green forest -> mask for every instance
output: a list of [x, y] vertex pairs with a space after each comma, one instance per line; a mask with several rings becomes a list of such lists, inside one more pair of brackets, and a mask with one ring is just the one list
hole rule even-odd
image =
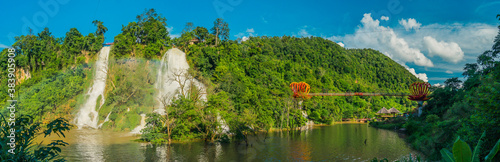
[[[450, 148], [457, 137], [459, 137], [471, 146], [475, 146], [481, 138], [482, 142], [481, 149], [481, 157], [485, 157], [497, 142], [500, 138], [500, 69], [499, 55], [500, 51], [500, 32], [495, 38], [492, 48], [479, 55], [476, 63], [469, 63], [465, 65], [463, 75], [466, 79], [463, 81], [457, 78], [451, 78], [445, 81], [445, 87], [438, 87], [434, 89], [431, 96], [432, 98], [424, 108], [422, 117], [416, 118], [412, 118], [404, 124], [410, 135], [408, 139], [414, 147], [428, 155], [432, 159], [441, 159], [440, 149], [445, 148]], [[486, 136], [480, 138], [484, 132]]]
[[[408, 86], [418, 80], [403, 67], [379, 52], [371, 49], [344, 49], [334, 42], [317, 37], [299, 38], [286, 36], [280, 37], [252, 37], [249, 41], [229, 40], [229, 26], [223, 19], [216, 19], [211, 29], [187, 23], [180, 38], [169, 38], [166, 19], [151, 9], [137, 16], [137, 21], [122, 26], [122, 33], [116, 36], [110, 56], [108, 79], [104, 106], [99, 113], [102, 121], [110, 111], [117, 112], [110, 115], [111, 121], [103, 127], [117, 130], [129, 130], [139, 124], [139, 114], [150, 112], [155, 109], [156, 103], [154, 84], [156, 80], [156, 69], [163, 54], [174, 46], [186, 52], [188, 61], [193, 70], [189, 73], [209, 87], [209, 96], [229, 97], [228, 105], [235, 115], [247, 112], [256, 116], [255, 122], [266, 128], [289, 128], [303, 125], [306, 120], [299, 111], [298, 101], [291, 98], [290, 82], [305, 81], [312, 86], [311, 92], [408, 92]], [[82, 103], [83, 92], [90, 87], [93, 73], [93, 62], [96, 58], [96, 54], [102, 46], [103, 35], [108, 29], [98, 20], [92, 22], [97, 27], [96, 32], [84, 36], [74, 27], [63, 38], [55, 38], [47, 28], [41, 33], [18, 37], [13, 47], [17, 49], [16, 65], [22, 73], [18, 76], [18, 94], [23, 114], [34, 116], [36, 120], [46, 121], [60, 117], [72, 118]], [[414, 104], [404, 97], [317, 97], [304, 101], [300, 106], [315, 123], [330, 124], [343, 118], [370, 118], [382, 107], [394, 107], [404, 111], [410, 110]], [[1, 92], [2, 103], [6, 103], [7, 97], [6, 90]], [[201, 40], [193, 44], [188, 43], [193, 39]], [[2, 57], [7, 57], [7, 50], [3, 50]], [[210, 107], [208, 100], [202, 107]], [[6, 78], [2, 78], [2, 83], [6, 83]], [[286, 115], [287, 121], [281, 118]]]
[[[431, 87], [432, 92], [426, 106], [423, 107], [423, 114], [419, 117], [411, 117], [406, 121], [403, 119], [396, 119], [383, 124], [379, 123], [371, 123], [372, 126], [391, 129], [395, 127], [406, 129], [409, 136], [407, 140], [413, 147], [426, 155], [429, 160], [438, 160], [445, 157], [442, 149], [446, 148], [455, 150], [455, 143], [460, 140], [465, 142], [470, 146], [469, 150], [479, 150], [479, 156], [471, 160], [478, 161], [480, 156], [482, 160], [489, 154], [491, 160], [490, 150], [495, 153], [498, 149], [500, 136], [500, 64], [499, 60], [500, 46], [500, 31], [496, 36], [491, 48], [478, 55], [476, 63], [467, 63], [463, 68], [462, 76], [466, 79], [462, 80], [456, 77], [447, 79], [444, 83], [445, 87]], [[492, 161], [498, 161], [499, 159], [494, 153], [495, 159]], [[477, 147], [472, 149], [472, 145]]]
[[[20, 100], [19, 105], [22, 109], [21, 114], [33, 116], [37, 121], [42, 120], [48, 121], [59, 117], [71, 118], [71, 114], [76, 106], [77, 97], [89, 86], [88, 80], [93, 77], [91, 71], [92, 63], [95, 59], [95, 55], [102, 47], [104, 40], [104, 33], [108, 30], [101, 21], [95, 21], [91, 22], [97, 27], [95, 33], [90, 33], [86, 36], [82, 35], [76, 28], [71, 28], [63, 38], [55, 38], [47, 27], [38, 34], [32, 33], [29, 35], [16, 37], [16, 41], [12, 46], [16, 51], [15, 63], [17, 68], [16, 73], [16, 83], [17, 99]], [[2, 67], [1, 74], [1, 83], [6, 85], [7, 81], [7, 49], [3, 49], [0, 56], [2, 60], [0, 63]], [[0, 92], [0, 101], [3, 106], [8, 98], [7, 87], [3, 85]]]
[[[301, 81], [307, 82], [311, 87], [311, 93], [344, 92], [398, 92], [409, 93], [409, 85], [420, 80], [402, 66], [380, 52], [372, 49], [346, 49], [331, 41], [318, 37], [267, 36], [251, 37], [247, 40], [229, 40], [230, 25], [221, 18], [216, 19], [211, 27], [196, 26], [191, 22], [186, 23], [180, 37], [171, 38], [167, 29], [167, 19], [152, 8], [137, 16], [135, 21], [122, 26], [122, 32], [115, 37], [109, 59], [104, 105], [99, 111], [100, 123], [110, 114], [109, 119], [101, 128], [117, 131], [130, 131], [140, 123], [140, 114], [146, 113], [148, 126], [143, 130], [142, 140], [155, 143], [201, 139], [208, 141], [228, 141], [231, 137], [221, 134], [221, 124], [216, 117], [221, 116], [226, 122], [234, 139], [247, 142], [248, 136], [261, 131], [294, 129], [303, 126], [309, 120], [317, 124], [332, 124], [346, 118], [374, 118], [376, 112], [383, 107], [389, 108], [394, 107], [402, 112], [412, 111], [418, 105], [405, 97], [367, 96], [334, 97], [329, 96], [306, 99], [294, 99], [288, 84]], [[86, 90], [90, 87], [94, 71], [93, 63], [97, 59], [96, 55], [103, 46], [106, 28], [100, 20], [92, 21], [97, 31], [84, 36], [75, 28], [70, 29], [63, 38], [55, 38], [47, 28], [38, 33], [17, 37], [13, 46], [16, 50], [17, 92], [20, 114], [32, 116], [34, 121], [46, 123], [61, 117], [71, 122], [82, 104]], [[465, 81], [455, 78], [447, 79], [445, 88], [433, 87], [431, 98], [427, 103], [421, 117], [412, 117], [399, 126], [407, 129], [408, 140], [414, 148], [421, 151], [431, 159], [441, 159], [441, 148], [450, 148], [458, 136], [470, 145], [475, 145], [483, 132], [486, 132], [481, 154], [483, 158], [500, 137], [499, 99], [500, 71], [498, 59], [500, 48], [500, 36], [497, 36], [491, 50], [486, 51], [477, 58], [477, 63], [467, 64], [464, 68]], [[189, 74], [207, 86], [207, 101], [200, 99], [196, 86], [190, 89], [190, 93], [172, 97], [172, 104], [165, 106], [167, 112], [164, 116], [151, 112], [157, 108], [157, 91], [155, 87], [157, 68], [163, 55], [171, 48], [178, 48], [186, 53], [190, 69]], [[0, 78], [2, 86], [7, 84], [7, 48], [0, 53]], [[0, 90], [0, 105], [6, 105], [9, 98], [5, 85]], [[2, 114], [6, 114], [7, 109], [1, 109]]]

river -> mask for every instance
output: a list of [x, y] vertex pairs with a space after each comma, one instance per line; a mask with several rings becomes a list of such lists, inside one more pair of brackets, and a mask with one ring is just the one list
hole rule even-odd
[[[243, 143], [239, 145], [235, 143], [209, 144], [202, 142], [175, 143], [170, 145], [155, 145], [144, 143], [132, 142], [135, 138], [128, 133], [97, 130], [76, 129], [67, 133], [64, 141], [70, 144], [62, 149], [62, 155], [69, 161], [239, 161], [361, 161], [368, 161], [374, 158], [386, 158], [390, 161], [397, 160], [404, 156], [413, 155], [418, 152], [413, 150], [404, 141], [398, 133], [391, 131], [369, 127], [367, 124], [337, 124], [330, 126], [317, 126], [313, 129], [301, 132], [285, 133], [274, 132], [269, 134], [266, 139], [264, 135], [253, 138], [248, 146]], [[55, 138], [50, 137], [44, 141], [50, 140]]]

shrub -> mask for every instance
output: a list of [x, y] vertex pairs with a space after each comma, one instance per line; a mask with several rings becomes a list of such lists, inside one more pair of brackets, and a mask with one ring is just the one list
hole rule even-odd
[[[443, 159], [443, 161], [452, 162], [457, 162], [476, 161], [480, 161], [479, 157], [481, 144], [483, 143], [482, 140], [485, 136], [486, 133], [484, 132], [478, 142], [472, 153], [470, 146], [465, 142], [458, 137], [453, 145], [452, 152], [444, 148], [441, 150], [441, 154]], [[499, 139], [496, 144], [490, 152], [484, 159], [486, 162], [490, 162], [495, 158], [495, 160], [493, 161], [495, 161], [499, 160], [495, 156], [499, 150], [500, 148], [500, 139]]]
[[439, 117], [436, 115], [434, 114], [429, 115], [427, 116], [425, 121], [428, 123], [433, 123], [439, 120]]
[[84, 56], [79, 56], [81, 57], [77, 57], [77, 64], [84, 64], [86, 59]]
[[[10, 126], [5, 117], [0, 113], [0, 143], [1, 141], [0, 150], [0, 160], [3, 161], [66, 161], [58, 155], [61, 151], [60, 146], [65, 146], [68, 144], [62, 140], [54, 140], [45, 146], [39, 145], [33, 141], [40, 135], [49, 136], [52, 134], [65, 137], [63, 131], [69, 131], [70, 127], [67, 120], [63, 118], [59, 118], [52, 121], [45, 126], [42, 126], [40, 122], [35, 122], [31, 116], [22, 115], [16, 119], [14, 125]], [[15, 140], [16, 149], [13, 150], [14, 154], [9, 153], [9, 149], [12, 149], [7, 144], [10, 140], [10, 129], [16, 129], [15, 136], [16, 142]]]
[[320, 121], [320, 113], [319, 115], [318, 111], [313, 111], [309, 116], [310, 119], [314, 121]]
[[420, 128], [420, 122], [413, 120], [409, 120], [402, 126], [407, 130], [409, 134], [413, 134], [415, 132], [421, 132], [420, 130], [421, 126]]

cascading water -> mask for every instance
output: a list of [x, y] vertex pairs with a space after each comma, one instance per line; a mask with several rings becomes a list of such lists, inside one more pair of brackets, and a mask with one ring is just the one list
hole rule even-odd
[[[104, 92], [106, 84], [107, 73], [108, 67], [108, 58], [110, 50], [110, 47], [103, 47], [100, 51], [95, 66], [95, 72], [94, 77], [93, 84], [86, 95], [89, 95], [84, 104], [80, 109], [75, 122], [79, 129], [84, 127], [88, 127], [97, 128], [98, 124], [98, 110], [103, 104], [105, 99], [104, 96]], [[99, 106], [96, 111], [97, 102], [100, 95], [101, 97]]]
[[[191, 81], [201, 90], [200, 100], [207, 101], [206, 93], [206, 89], [204, 85], [195, 79], [190, 80], [183, 75], [188, 72], [189, 66], [186, 59], [186, 54], [177, 48], [174, 48], [169, 50], [163, 55], [157, 76], [156, 87], [159, 91], [157, 98], [160, 100], [166, 96], [170, 95], [174, 95], [178, 91], [180, 91], [181, 87], [179, 83], [172, 79], [176, 79], [185, 84], [184, 93], [188, 93], [187, 92], [189, 88], [188, 85], [191, 85]], [[224, 120], [219, 116], [216, 118], [221, 125], [222, 133], [228, 133], [230, 128], [226, 125]], [[155, 112], [164, 115], [165, 111], [163, 103], [159, 100], [159, 105]], [[168, 100], [164, 103], [170, 104], [171, 100]]]
[[133, 134], [142, 134], [141, 131], [144, 127], [145, 129], [146, 124], [145, 119], [146, 121], [146, 114], [141, 114], [141, 120], [140, 125], [133, 129], [130, 133]]
[[112, 112], [109, 112], [104, 121], [98, 125], [98, 128], [101, 128], [104, 123], [109, 121], [109, 117]]
[[225, 124], [225, 119], [224, 121], [218, 113], [217, 115], [217, 121], [220, 123], [219, 130], [221, 130], [221, 133], [224, 134], [228, 134], [230, 130], [226, 123]]
[[[177, 79], [184, 83], [185, 83], [186, 87], [184, 89], [184, 93], [186, 93], [188, 88], [187, 86], [191, 84], [191, 80], [188, 79], [184, 77], [187, 72], [189, 68], [186, 58], [186, 54], [178, 49], [174, 48], [167, 51], [162, 58], [160, 66], [158, 70], [156, 85], [156, 87], [159, 91], [158, 95], [158, 99], [162, 99], [167, 95], [172, 95], [176, 93], [180, 89], [181, 85], [177, 82], [172, 79]], [[200, 99], [206, 102], [206, 93], [205, 86], [195, 79], [192, 79], [197, 87], [201, 89], [201, 95]], [[159, 105], [155, 112], [164, 115], [165, 112], [163, 103], [159, 100]], [[168, 104], [172, 101], [168, 100], [167, 99], [166, 104]]]

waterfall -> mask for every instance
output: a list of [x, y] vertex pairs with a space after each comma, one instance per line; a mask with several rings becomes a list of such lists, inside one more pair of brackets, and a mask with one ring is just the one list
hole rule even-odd
[[133, 134], [142, 134], [141, 131], [144, 127], [145, 129], [146, 124], [145, 120], [146, 118], [146, 114], [141, 114], [141, 121], [140, 125], [133, 129], [130, 133]]
[[[100, 51], [95, 66], [95, 71], [94, 78], [92, 86], [87, 93], [87, 98], [83, 106], [81, 106], [75, 122], [79, 129], [84, 127], [88, 127], [97, 128], [98, 118], [98, 111], [104, 103], [105, 98], [104, 96], [104, 92], [106, 84], [107, 73], [108, 67], [108, 58], [110, 50], [110, 47], [103, 47]], [[102, 96], [98, 107], [96, 107], [99, 96]]]
[[301, 113], [302, 111], [302, 116], [307, 119], [306, 125], [301, 127], [300, 129], [302, 130], [306, 129], [310, 129], [313, 128], [314, 124], [314, 122], [308, 118], [308, 116], [306, 112], [307, 111], [302, 110]]
[[[178, 49], [174, 48], [169, 50], [163, 55], [157, 75], [156, 88], [159, 90], [157, 98], [159, 103], [158, 108], [154, 111], [163, 115], [165, 114], [164, 106], [160, 99], [167, 95], [173, 95], [181, 89], [181, 85], [172, 79], [177, 79], [185, 83], [184, 93], [187, 93], [188, 87], [191, 83], [192, 80], [196, 86], [201, 89], [201, 95], [200, 99], [206, 102], [206, 90], [204, 85], [195, 79], [190, 80], [185, 77], [189, 68], [186, 58], [186, 54]], [[167, 99], [166, 104], [168, 104], [172, 101], [168, 100]]]
[[112, 112], [109, 112], [104, 121], [98, 125], [98, 128], [101, 128], [104, 123], [108, 121], [109, 121], [109, 117], [111, 113]]
[[220, 115], [221, 114], [217, 114], [217, 120], [220, 124], [219, 128], [221, 131], [220, 133], [224, 134], [228, 134], [230, 130], [225, 121], [225, 120], [222, 119]]
[[[159, 103], [158, 108], [154, 111], [164, 116], [165, 112], [164, 106], [160, 99], [167, 95], [174, 95], [177, 91], [181, 91], [181, 87], [177, 81], [171, 81], [175, 78], [185, 83], [184, 93], [188, 93], [187, 92], [189, 88], [188, 85], [190, 85], [192, 80], [194, 85], [201, 89], [201, 94], [200, 99], [207, 102], [206, 90], [205, 86], [196, 79], [189, 79], [184, 76], [188, 75], [181, 75], [179, 78], [179, 74], [187, 74], [189, 67], [186, 58], [186, 54], [177, 48], [174, 48], [169, 50], [163, 55], [157, 75], [156, 88], [159, 90], [157, 98]], [[224, 120], [218, 114], [217, 118], [218, 122], [220, 122], [223, 133], [228, 133], [229, 129]], [[172, 100], [167, 100], [165, 104], [170, 104]]]

